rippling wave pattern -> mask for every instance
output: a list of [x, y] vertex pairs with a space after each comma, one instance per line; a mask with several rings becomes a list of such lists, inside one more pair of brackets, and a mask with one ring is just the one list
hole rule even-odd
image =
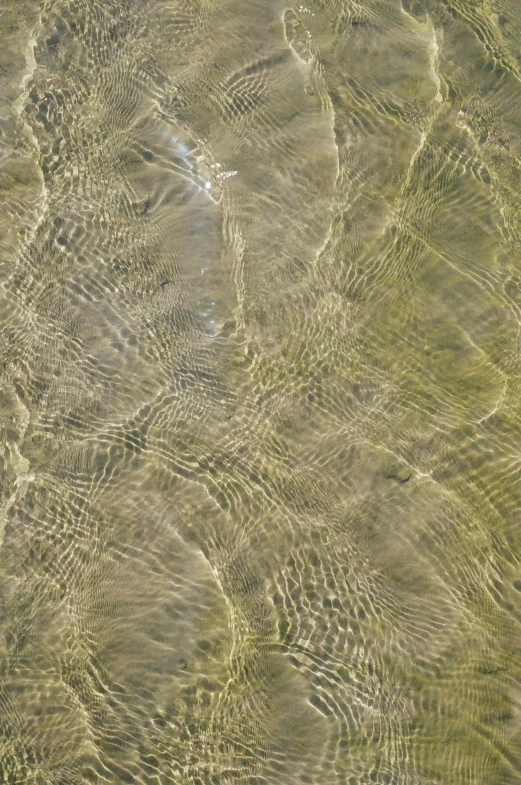
[[511, 785], [521, 780], [521, 7], [512, 0], [99, 0], [6, 0], [0, 12], [0, 372], [1, 483], [0, 514], [0, 782], [6, 785], [370, 785]]

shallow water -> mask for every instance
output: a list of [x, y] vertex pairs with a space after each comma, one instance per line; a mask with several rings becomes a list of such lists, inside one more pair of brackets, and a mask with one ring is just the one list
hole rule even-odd
[[521, 254], [521, 8], [511, 0], [306, 0], [306, 4], [271, 0], [5, 0], [0, 13], [0, 333], [2, 475], [0, 509], [0, 781], [9, 785], [109, 783], [216, 785], [502, 785], [521, 782]]

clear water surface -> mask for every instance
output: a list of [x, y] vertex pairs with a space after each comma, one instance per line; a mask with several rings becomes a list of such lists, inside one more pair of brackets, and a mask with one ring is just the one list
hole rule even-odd
[[370, 785], [510, 785], [521, 782], [521, 5], [511, 0], [29, 0], [4, 0], [0, 13], [0, 417], [2, 460], [0, 511], [0, 782], [6, 785]]

